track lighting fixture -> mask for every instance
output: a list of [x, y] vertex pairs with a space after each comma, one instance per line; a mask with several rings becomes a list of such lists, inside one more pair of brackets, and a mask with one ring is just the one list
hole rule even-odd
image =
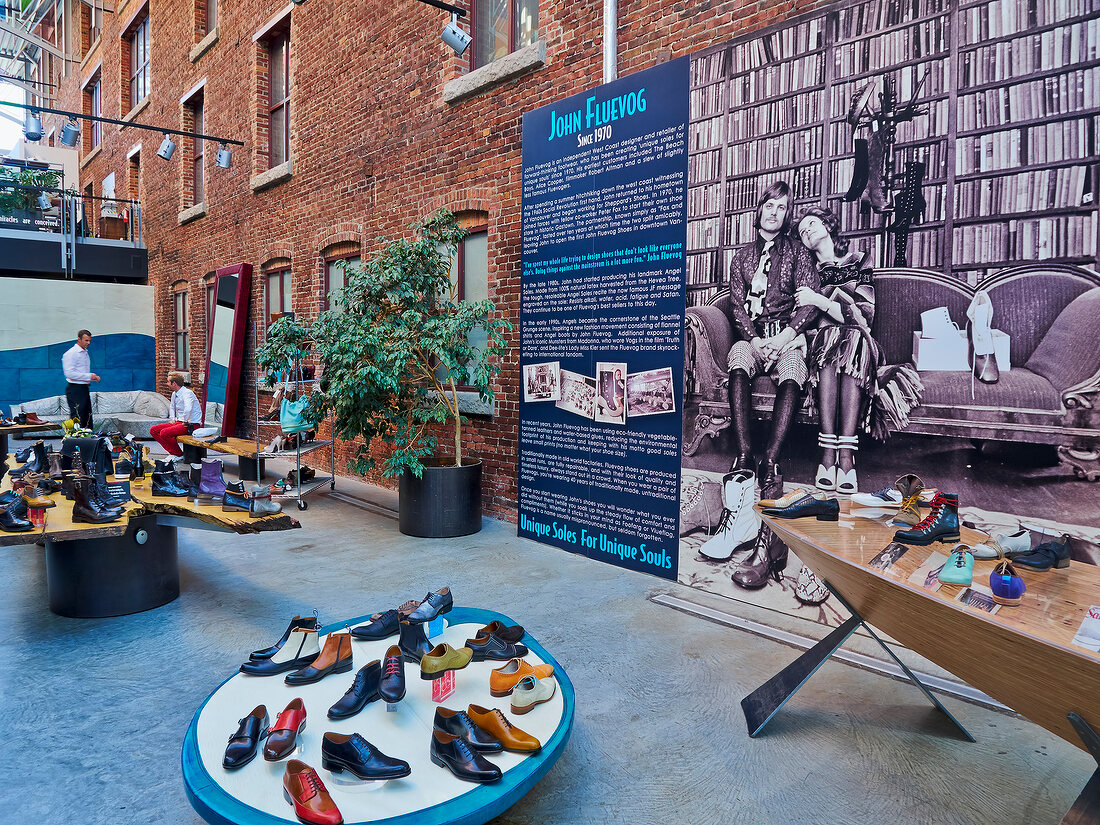
[[62, 144], [68, 147], [75, 147], [80, 135], [80, 128], [74, 119], [71, 118], [62, 128], [60, 138]]
[[38, 141], [44, 136], [44, 129], [36, 110], [32, 109], [28, 111], [23, 131], [24, 137], [28, 140], [34, 142]]
[[443, 41], [454, 50], [457, 55], [461, 56], [469, 46], [472, 38], [458, 26], [458, 13], [452, 12], [451, 20], [444, 29], [441, 36]]
[[37, 198], [37, 205], [41, 210], [45, 211], [51, 208], [52, 204], [49, 196], [45, 192], [41, 192]]
[[176, 144], [171, 139], [169, 135], [165, 133], [162, 143], [156, 152], [156, 155], [166, 160], [171, 160], [172, 157], [176, 148]]
[[228, 169], [231, 163], [231, 150], [224, 144], [221, 143], [216, 155], [216, 165], [221, 168]]

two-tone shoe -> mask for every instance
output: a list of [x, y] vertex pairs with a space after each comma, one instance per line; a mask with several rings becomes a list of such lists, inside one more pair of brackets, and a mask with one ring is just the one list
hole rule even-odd
[[433, 729], [429, 755], [432, 762], [451, 771], [456, 778], [466, 781], [478, 783], [487, 783], [497, 781], [503, 776], [501, 770], [476, 751], [463, 739], [438, 729]]
[[223, 512], [230, 512], [237, 511], [249, 513], [250, 509], [250, 502], [242, 481], [236, 481], [226, 484], [222, 499], [222, 504], [221, 508]]
[[499, 709], [489, 709], [478, 705], [470, 704], [467, 710], [470, 719], [483, 731], [498, 740], [506, 751], [525, 753], [537, 753], [541, 748], [541, 742], [535, 737], [513, 725]]
[[269, 659], [283, 647], [295, 629], [304, 629], [319, 630], [320, 626], [316, 615], [305, 617], [295, 615], [277, 644], [249, 653], [250, 660], [256, 660]]
[[318, 630], [306, 627], [297, 627], [292, 630], [284, 644], [273, 654], [265, 659], [250, 660], [240, 666], [240, 672], [255, 676], [269, 676], [302, 669], [316, 660], [320, 653]]
[[330, 719], [337, 720], [349, 718], [359, 713], [367, 704], [380, 698], [380, 687], [382, 670], [380, 660], [375, 660], [360, 668], [356, 673], [351, 685], [342, 697], [333, 705], [329, 709], [327, 714]]
[[291, 700], [270, 727], [263, 750], [263, 756], [266, 761], [279, 761], [291, 755], [297, 746], [297, 739], [305, 731], [307, 714], [302, 699], [296, 698]]
[[764, 508], [761, 512], [771, 517], [787, 519], [794, 519], [808, 517], [815, 517], [820, 521], [837, 521], [839, 517], [839, 501], [820, 492], [807, 493], [807, 494], [784, 507], [774, 507]]
[[293, 759], [287, 763], [283, 777], [283, 788], [284, 798], [293, 807], [296, 818], [307, 825], [342, 825], [343, 821], [342, 815], [314, 768], [299, 760]]
[[519, 714], [526, 714], [538, 705], [547, 702], [556, 694], [556, 681], [553, 677], [539, 678], [527, 676], [516, 685], [511, 694], [510, 704], [513, 712]]
[[426, 680], [433, 680], [440, 677], [448, 671], [463, 669], [469, 664], [473, 657], [473, 651], [467, 647], [456, 649], [444, 642], [433, 647], [429, 652], [424, 654], [420, 661], [421, 679]]
[[411, 768], [408, 762], [388, 756], [357, 733], [346, 735], [333, 732], [325, 732], [321, 744], [322, 768], [334, 773], [348, 772], [361, 780], [386, 780], [402, 778], [411, 775]]
[[761, 499], [757, 504], [762, 508], [784, 508], [794, 503], [804, 497], [805, 495], [812, 494], [813, 491], [805, 488], [798, 487], [779, 498], [773, 499]]
[[488, 635], [480, 635], [466, 641], [465, 646], [472, 651], [472, 661], [504, 661], [528, 655], [528, 649], [525, 645], [505, 641], [496, 635], [490, 634]]
[[228, 770], [239, 769], [253, 760], [258, 751], [260, 742], [268, 735], [269, 721], [268, 713], [265, 705], [261, 704], [256, 707], [245, 717], [239, 721], [239, 726], [236, 732], [231, 736], [223, 757], [223, 767]]
[[515, 643], [520, 642], [525, 634], [524, 628], [518, 625], [508, 626], [502, 622], [495, 620], [480, 628], [475, 632], [475, 637], [482, 636], [493, 635], [501, 639], [506, 642]]
[[1029, 552], [1015, 557], [1013, 562], [1021, 568], [1038, 572], [1045, 572], [1053, 568], [1065, 569], [1069, 567], [1071, 554], [1070, 539], [1069, 534], [1063, 534], [1059, 539], [1041, 543]]
[[453, 599], [449, 587], [445, 587], [438, 591], [429, 593], [421, 603], [408, 617], [407, 621], [412, 624], [429, 622], [437, 617], [450, 611], [453, 606]]
[[1020, 605], [1027, 587], [1010, 561], [1004, 559], [998, 564], [990, 575], [989, 583], [993, 594], [993, 599], [996, 603], [1009, 606]]
[[917, 546], [926, 546], [935, 542], [956, 543], [960, 541], [958, 509], [958, 495], [938, 492], [932, 502], [929, 514], [911, 529], [895, 531], [894, 541]]
[[328, 634], [319, 655], [309, 664], [286, 676], [284, 681], [289, 686], [300, 686], [314, 683], [329, 675], [351, 671], [353, 664], [351, 637], [347, 632], [334, 632]]
[[959, 544], [954, 549], [938, 573], [938, 580], [943, 583], [965, 586], [969, 586], [973, 579], [974, 555], [971, 547], [964, 544]]
[[404, 698], [406, 691], [406, 685], [404, 671], [404, 658], [398, 645], [391, 645], [387, 650], [382, 663], [382, 672], [379, 691], [381, 699], [388, 704], [395, 704]]
[[517, 684], [524, 678], [529, 676], [540, 679], [552, 677], [554, 673], [553, 665], [547, 664], [531, 665], [523, 659], [515, 658], [500, 668], [490, 671], [489, 684], [491, 696], [502, 697], [510, 695]]
[[483, 753], [500, 753], [504, 748], [502, 742], [478, 726], [465, 711], [457, 711], [437, 706], [432, 726], [437, 730], [441, 730], [466, 740], [474, 750]]
[[399, 613], [395, 608], [375, 615], [368, 623], [351, 628], [350, 632], [355, 639], [372, 641], [381, 640], [398, 634], [400, 630], [400, 622]]

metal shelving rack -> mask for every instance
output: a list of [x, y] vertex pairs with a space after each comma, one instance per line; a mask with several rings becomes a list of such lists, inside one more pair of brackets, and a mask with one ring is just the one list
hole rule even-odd
[[[272, 453], [261, 449], [260, 431], [262, 426], [280, 426], [280, 421], [265, 421], [260, 418], [259, 393], [261, 383], [258, 375], [254, 383], [255, 437], [257, 460], [257, 467], [260, 460], [271, 458], [280, 458], [295, 457], [296, 477], [299, 481], [298, 485], [281, 493], [272, 492], [272, 500], [296, 500], [298, 509], [304, 512], [308, 507], [307, 496], [327, 484], [331, 490], [335, 490], [336, 477], [335, 472], [335, 452], [334, 439], [316, 440], [303, 446], [300, 442], [293, 451], [287, 450]], [[302, 456], [326, 446], [330, 449], [330, 476], [317, 476], [312, 480], [303, 484], [301, 480]], [[300, 395], [307, 387], [319, 383], [316, 379], [294, 381]], [[261, 311], [266, 319], [267, 299], [267, 285], [265, 280], [263, 300]], [[254, 352], [258, 350], [259, 344], [258, 339], [259, 325], [254, 325]], [[294, 375], [299, 375], [300, 363], [296, 360], [291, 366]], [[325, 415], [332, 431], [331, 409]]]

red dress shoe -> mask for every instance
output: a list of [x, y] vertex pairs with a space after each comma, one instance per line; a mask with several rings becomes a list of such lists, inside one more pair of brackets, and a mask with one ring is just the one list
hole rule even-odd
[[294, 698], [279, 715], [276, 721], [269, 729], [269, 734], [264, 747], [263, 756], [266, 761], [280, 761], [293, 753], [298, 735], [304, 731], [306, 722], [306, 711], [301, 698]]
[[341, 814], [314, 768], [305, 763], [295, 759], [288, 762], [283, 777], [284, 796], [293, 807], [295, 814], [299, 821], [318, 825], [341, 825], [343, 821]]

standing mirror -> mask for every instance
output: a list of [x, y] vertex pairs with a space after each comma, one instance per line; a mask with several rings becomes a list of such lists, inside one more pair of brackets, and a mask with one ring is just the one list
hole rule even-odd
[[237, 403], [249, 308], [249, 298], [251, 290], [252, 266], [247, 263], [217, 269], [214, 295], [213, 318], [209, 329], [203, 419], [205, 426], [208, 406], [212, 402], [222, 405], [221, 436], [235, 436]]

